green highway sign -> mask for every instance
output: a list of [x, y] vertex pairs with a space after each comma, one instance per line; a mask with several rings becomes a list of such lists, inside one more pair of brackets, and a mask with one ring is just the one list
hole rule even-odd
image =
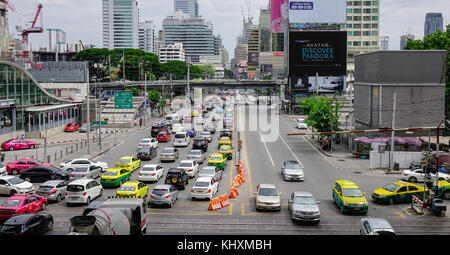
[[131, 92], [115, 92], [115, 109], [133, 109], [133, 93]]
[[[94, 121], [90, 124], [93, 125], [99, 125], [100, 123], [99, 121]], [[106, 125], [109, 123], [106, 121], [102, 121], [101, 120], [101, 125]]]

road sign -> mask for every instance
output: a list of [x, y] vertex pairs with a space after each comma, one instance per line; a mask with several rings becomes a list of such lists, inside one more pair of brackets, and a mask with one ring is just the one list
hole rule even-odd
[[[94, 121], [90, 124], [93, 125], [99, 125], [100, 123], [99, 121]], [[101, 125], [106, 125], [109, 123], [106, 121], [102, 121], [101, 120]]]
[[133, 93], [131, 92], [115, 92], [115, 109], [133, 109]]

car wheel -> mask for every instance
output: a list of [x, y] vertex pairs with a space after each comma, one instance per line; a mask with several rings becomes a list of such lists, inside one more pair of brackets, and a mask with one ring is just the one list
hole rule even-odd
[[30, 177], [26, 177], [25, 180], [25, 181], [30, 182], [31, 182], [31, 178]]
[[450, 199], [450, 191], [446, 191], [443, 195], [444, 198], [448, 200]]
[[103, 189], [101, 189], [99, 197], [102, 197], [103, 195]]
[[389, 204], [392, 205], [393, 205], [395, 201], [394, 202], [394, 198], [390, 198], [389, 200]]
[[91, 201], [90, 197], [88, 197], [86, 203], [88, 205], [89, 205]]
[[345, 213], [344, 208], [344, 206], [342, 206], [341, 205], [340, 210], [343, 215]]
[[50, 220], [47, 225], [47, 229], [49, 230], [53, 229], [53, 220]]
[[73, 169], [69, 168], [67, 170], [69, 173], [73, 171]]
[[16, 190], [11, 190], [10, 195], [10, 196], [14, 196], [17, 192]]
[[11, 146], [10, 148], [9, 146], [9, 151], [13, 151], [15, 148]]
[[409, 182], [416, 183], [417, 182], [417, 178], [415, 177], [410, 177], [409, 180]]
[[62, 198], [61, 194], [58, 194], [57, 198], [56, 199], [58, 203], [62, 200]]
[[34, 145], [30, 145], [30, 149], [34, 149], [36, 147]]
[[12, 169], [12, 172], [11, 170], [12, 175], [18, 175], [19, 173], [20, 172], [16, 169]]

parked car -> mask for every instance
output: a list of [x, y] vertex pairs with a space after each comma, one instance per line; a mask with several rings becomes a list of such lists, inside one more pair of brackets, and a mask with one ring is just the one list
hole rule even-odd
[[44, 197], [49, 201], [54, 201], [59, 202], [63, 199], [65, 198], [65, 194], [67, 189], [68, 181], [62, 180], [51, 180], [45, 182], [39, 186], [36, 192], [37, 195]]
[[171, 134], [169, 132], [165, 131], [158, 133], [157, 140], [159, 142], [169, 142], [171, 139]]
[[[416, 169], [408, 169], [402, 170], [402, 179], [409, 182], [413, 183], [420, 182], [424, 182], [425, 180], [425, 172], [420, 168]], [[439, 179], [442, 180], [450, 180], [450, 175], [445, 173], [439, 173]], [[430, 173], [430, 177], [434, 179], [436, 178], [436, 174], [432, 173]]]
[[210, 132], [205, 132], [207, 131], [203, 132], [199, 135], [201, 135], [201, 138], [205, 138], [208, 143], [210, 143], [212, 141], [212, 137]]
[[103, 196], [103, 189], [99, 182], [95, 180], [91, 179], [78, 179], [68, 184], [67, 189], [65, 196], [65, 201], [66, 205], [79, 204], [84, 204], [89, 205], [90, 202], [96, 198]]
[[4, 164], [0, 163], [0, 176], [4, 176], [8, 175], [8, 173], [6, 169], [6, 166]]
[[116, 198], [146, 198], [147, 196], [148, 190], [148, 186], [141, 182], [128, 181], [123, 184], [122, 185], [119, 189], [116, 194]]
[[198, 163], [192, 160], [181, 160], [177, 168], [180, 168], [185, 170], [187, 174], [190, 178], [194, 178], [197, 173], [198, 173], [199, 167]]
[[45, 213], [41, 213], [37, 214], [21, 214], [10, 217], [2, 226], [0, 229], [0, 235], [40, 235], [44, 234], [52, 229], [53, 229], [54, 223], [53, 216], [49, 214]]
[[298, 161], [290, 160], [289, 160], [284, 162], [282, 167], [281, 170], [281, 176], [282, 174], [284, 180], [287, 181], [289, 180], [304, 181], [304, 176], [303, 167]]
[[77, 122], [71, 122], [67, 124], [64, 130], [64, 132], [73, 132], [78, 131], [80, 126], [79, 125]]
[[254, 192], [255, 196], [255, 204], [256, 210], [271, 210], [280, 211], [281, 209], [281, 204], [280, 195], [283, 193], [278, 192], [278, 191], [275, 185], [271, 184], [259, 184], [256, 188], [256, 192]]
[[103, 187], [118, 187], [120, 186], [131, 178], [131, 172], [126, 169], [114, 167], [109, 169], [104, 173], [103, 174], [101, 178], [100, 183]]
[[190, 191], [191, 198], [192, 200], [197, 199], [212, 199], [215, 194], [217, 193], [219, 184], [214, 178], [210, 177], [198, 177]]
[[293, 220], [308, 221], [320, 222], [320, 216], [319, 203], [310, 192], [302, 191], [298, 191], [291, 193], [288, 202], [288, 210]]
[[74, 168], [84, 166], [94, 166], [102, 169], [100, 170], [103, 172], [105, 172], [108, 168], [108, 166], [106, 162], [101, 162], [93, 160], [86, 158], [77, 158], [62, 163], [60, 164], [60, 168], [69, 172], [71, 172]]
[[189, 133], [183, 132], [177, 132], [174, 137], [173, 146], [188, 146], [190, 142], [190, 138], [188, 134]]
[[27, 169], [22, 171], [19, 177], [20, 178], [26, 181], [31, 182], [44, 182], [50, 180], [69, 180], [70, 176], [69, 177], [70, 173], [66, 171], [60, 169], [53, 166], [49, 166], [43, 165], [42, 166], [38, 166]]
[[143, 166], [138, 175], [138, 180], [141, 181], [158, 181], [164, 174], [164, 168], [161, 166], [157, 164], [148, 164]]
[[187, 174], [184, 169], [176, 168], [170, 168], [166, 176], [164, 183], [173, 185], [176, 189], [180, 190], [184, 190], [185, 188], [189, 183], [189, 178]]
[[164, 148], [161, 153], [160, 160], [161, 162], [170, 161], [175, 161], [177, 160], [179, 156], [179, 152], [177, 148], [171, 147], [167, 147], [169, 148]]
[[137, 158], [141, 160], [150, 160], [156, 157], [157, 155], [157, 149], [152, 147], [143, 147], [139, 149], [137, 153]]
[[1, 148], [4, 150], [8, 150], [10, 151], [24, 149], [33, 149], [37, 147], [36, 143], [32, 141], [28, 141], [21, 139], [9, 139], [1, 144]]
[[141, 160], [136, 157], [132, 156], [123, 156], [125, 157], [121, 157], [115, 166], [121, 168], [127, 169], [128, 171], [132, 172], [135, 170], [140, 168], [141, 164]]
[[153, 188], [152, 192], [149, 196], [150, 200], [148, 201], [149, 207], [153, 207], [156, 205], [167, 205], [171, 208], [177, 199], [178, 191], [173, 185], [169, 185], [165, 184], [167, 185], [158, 185]]
[[0, 221], [5, 221], [15, 215], [22, 214], [29, 214], [37, 212], [46, 209], [48, 202], [46, 198], [40, 196], [34, 195], [15, 195], [6, 199], [0, 206]]
[[214, 166], [204, 166], [199, 172], [198, 177], [210, 177], [217, 181], [221, 180], [222, 178], [222, 170]]
[[383, 218], [362, 218], [360, 221], [360, 234], [363, 235], [396, 235], [396, 232], [387, 220]]
[[[88, 127], [87, 123], [83, 123], [79, 128], [79, 130], [78, 128], [79, 133], [86, 133], [87, 131], [87, 125]], [[92, 132], [100, 128], [99, 127], [98, 125], [97, 125], [90, 125], [90, 132]]]
[[40, 161], [40, 160], [30, 158], [28, 159], [20, 159], [17, 161], [13, 163], [8, 163], [6, 166], [6, 170], [9, 174], [16, 175], [20, 174], [23, 171], [30, 168], [38, 166], [52, 166], [52, 164]]
[[158, 142], [156, 138], [145, 138], [141, 140], [138, 145], [138, 148], [147, 147], [157, 148], [158, 146]]
[[82, 166], [74, 168], [72, 172], [70, 172], [69, 179], [71, 181], [79, 179], [95, 179], [101, 177], [101, 172], [99, 167], [93, 166]]
[[415, 184], [402, 181], [395, 181], [381, 188], [375, 189], [372, 194], [372, 198], [375, 202], [389, 204], [393, 205], [395, 203], [412, 203], [412, 196], [422, 197], [425, 191], [424, 187]]
[[192, 150], [188, 153], [187, 158], [187, 159], [192, 160], [198, 163], [199, 164], [203, 164], [206, 158], [206, 154], [201, 150]]
[[208, 148], [208, 143], [206, 139], [206, 138], [203, 137], [193, 138], [193, 144], [192, 148], [193, 150], [197, 150], [198, 149], [204, 151], [202, 152], [207, 152]]
[[347, 180], [338, 180], [334, 182], [332, 189], [332, 197], [334, 202], [340, 207], [341, 213], [351, 212], [367, 214], [368, 210], [368, 203], [365, 197], [366, 193], [361, 191], [357, 185], [351, 181]]
[[297, 118], [297, 123], [296, 127], [299, 129], [307, 129], [308, 127], [306, 123], [305, 124], [304, 119], [300, 118], [298, 120]]
[[169, 130], [168, 126], [165, 125], [167, 124], [160, 122], [156, 122], [155, 124], [154, 122], [151, 128], [151, 135], [152, 137], [156, 137], [158, 134], [159, 133], [164, 131], [168, 132]]
[[14, 176], [1, 176], [0, 179], [0, 194], [12, 196], [18, 194], [34, 194], [35, 190], [34, 185], [31, 183]]
[[174, 124], [172, 127], [172, 134], [177, 134], [175, 133], [183, 132], [185, 131], [184, 127], [180, 124]]

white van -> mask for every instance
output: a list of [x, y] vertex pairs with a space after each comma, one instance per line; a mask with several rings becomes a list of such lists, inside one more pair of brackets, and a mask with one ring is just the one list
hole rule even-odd
[[99, 182], [95, 180], [91, 179], [79, 179], [74, 181], [73, 181], [68, 184], [66, 189], [65, 198], [66, 205], [73, 204], [85, 204], [89, 205], [92, 200], [103, 195], [103, 189]]
[[190, 142], [190, 138], [188, 134], [185, 132], [177, 132], [174, 137], [173, 144], [174, 148], [176, 146], [188, 146]]
[[180, 116], [177, 114], [170, 114], [166, 116], [165, 121], [166, 125], [170, 125], [169, 126], [174, 124], [175, 123], [179, 123], [180, 121]]

